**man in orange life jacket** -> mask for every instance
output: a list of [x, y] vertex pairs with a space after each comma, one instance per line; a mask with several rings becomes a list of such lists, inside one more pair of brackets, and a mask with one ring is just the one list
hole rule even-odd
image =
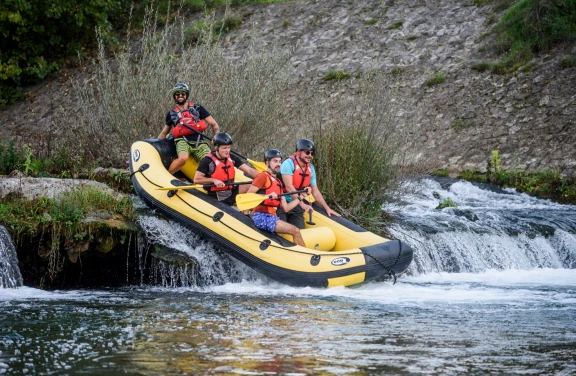
[[186, 162], [190, 155], [198, 162], [211, 151], [205, 141], [190, 144], [183, 138], [189, 135], [189, 139], [196, 140], [209, 124], [214, 134], [219, 133], [219, 127], [216, 121], [205, 108], [198, 104], [193, 102], [188, 102], [189, 93], [189, 89], [187, 85], [183, 83], [177, 83], [172, 90], [172, 94], [176, 104], [175, 108], [169, 111], [166, 116], [166, 124], [158, 137], [160, 139], [166, 138], [171, 129], [174, 140], [178, 157], [171, 164], [168, 171], [173, 174], [178, 171]]
[[201, 160], [195, 174], [194, 179], [194, 184], [215, 185], [212, 187], [205, 187], [209, 195], [215, 197], [219, 200], [231, 205], [235, 204], [235, 198], [238, 193], [245, 193], [248, 189], [249, 185], [234, 186], [226, 185], [234, 182], [235, 176], [235, 167], [242, 171], [253, 179], [258, 173], [256, 170], [243, 163], [239, 158], [231, 153], [231, 146], [233, 142], [230, 136], [226, 133], [218, 133], [213, 137], [214, 152], [207, 155]]
[[[280, 220], [276, 214], [278, 206], [289, 212], [303, 200], [297, 193], [291, 203], [287, 203], [284, 196], [278, 197], [283, 191], [283, 186], [280, 180], [277, 176], [282, 162], [282, 154], [276, 149], [271, 149], [265, 152], [264, 159], [268, 170], [257, 174], [248, 190], [248, 193], [258, 193], [265, 194], [272, 197], [263, 201], [260, 205], [253, 209], [253, 218], [255, 226], [260, 229], [270, 232], [275, 232], [279, 234], [291, 234], [295, 243], [301, 246], [305, 246], [301, 233], [299, 228], [284, 221]], [[303, 193], [303, 198], [307, 195]]]
[[[328, 216], [334, 215], [340, 217], [341, 215], [331, 209], [325, 201], [316, 183], [316, 175], [314, 167], [311, 163], [315, 150], [315, 145], [311, 140], [305, 139], [300, 139], [296, 145], [296, 150], [295, 154], [286, 159], [281, 165], [280, 172], [286, 191], [290, 192], [310, 187], [313, 196], [317, 203], [324, 208]], [[287, 212], [279, 212], [280, 218], [285, 221], [296, 226], [301, 229], [305, 229], [304, 218], [304, 212], [312, 209], [312, 207], [304, 202], [301, 202], [291, 210]], [[287, 196], [287, 201], [289, 204], [296, 195]]]

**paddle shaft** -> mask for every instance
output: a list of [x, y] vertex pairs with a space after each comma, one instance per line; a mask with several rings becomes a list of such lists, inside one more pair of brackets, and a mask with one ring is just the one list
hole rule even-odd
[[[231, 153], [245, 160], [249, 160], [250, 159], [233, 150], [230, 150]], [[209, 139], [207, 140], [212, 141], [212, 138], [202, 133], [195, 131], [196, 133], [197, 134], [204, 138]], [[194, 130], [186, 125], [185, 126], [191, 130]], [[185, 140], [188, 142], [186, 139]]]
[[[202, 184], [196, 184], [194, 185], [178, 186], [170, 187], [166, 187], [156, 188], [156, 190], [173, 190], [188, 189], [192, 189], [206, 187], [215, 187], [215, 185], [213, 184], [204, 185]], [[227, 186], [232, 185], [234, 186], [239, 185], [243, 185], [250, 184], [253, 182], [251, 181], [247, 181], [245, 182], [237, 182], [226, 184]]]

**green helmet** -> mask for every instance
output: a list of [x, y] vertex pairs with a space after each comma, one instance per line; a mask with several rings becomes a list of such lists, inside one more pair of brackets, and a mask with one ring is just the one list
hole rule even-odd
[[189, 95], [189, 86], [183, 83], [178, 83], [176, 84], [175, 84], [172, 90], [172, 96], [176, 99], [175, 97], [176, 93], [183, 92], [185, 92], [186, 100], [188, 99]]

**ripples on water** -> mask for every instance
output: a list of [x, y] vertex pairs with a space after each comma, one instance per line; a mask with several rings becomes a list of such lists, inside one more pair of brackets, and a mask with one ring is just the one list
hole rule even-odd
[[574, 373], [576, 353], [576, 270], [543, 269], [526, 271], [492, 271], [476, 274], [436, 274], [404, 278], [394, 286], [388, 283], [373, 283], [354, 289], [297, 289], [279, 285], [254, 282], [232, 283], [206, 289], [169, 289], [145, 288], [108, 291], [52, 293], [26, 288], [1, 290], [0, 316], [2, 320], [0, 370], [11, 374], [115, 374], [121, 370], [129, 374], [366, 374], [438, 372], [449, 374], [474, 373]]
[[[576, 374], [576, 237], [576, 208], [539, 200], [507, 190], [446, 180], [427, 180], [404, 202], [385, 209], [401, 218], [391, 231], [415, 247], [415, 261], [411, 276], [402, 277], [397, 284], [373, 283], [356, 288], [318, 289], [288, 287], [271, 282], [215, 250], [186, 229], [151, 216], [141, 216], [140, 224], [151, 240], [197, 259], [199, 287], [175, 288], [146, 287], [103, 291], [47, 292], [28, 288], [0, 289], [0, 373], [11, 374], [158, 375], [163, 374], [361, 375], [439, 373], [444, 374]], [[455, 209], [435, 210], [438, 201], [448, 196], [460, 205]]]

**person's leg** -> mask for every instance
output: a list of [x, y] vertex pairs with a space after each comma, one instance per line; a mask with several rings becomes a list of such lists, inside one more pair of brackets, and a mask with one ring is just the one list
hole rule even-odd
[[180, 170], [183, 165], [185, 164], [188, 159], [189, 155], [189, 148], [187, 143], [184, 140], [180, 139], [175, 141], [176, 145], [176, 150], [178, 157], [174, 160], [172, 162], [168, 170], [172, 174]]
[[304, 210], [298, 205], [293, 209], [286, 213], [286, 222], [287, 222], [295, 226], [300, 229], [305, 229]]
[[281, 208], [283, 207], [279, 207], [278, 206], [276, 215], [278, 216], [279, 220], [281, 220], [285, 222], [287, 222], [287, 213]]
[[288, 234], [293, 236], [294, 243], [301, 246], [305, 247], [305, 244], [299, 229], [295, 226], [283, 221], [279, 220], [276, 223], [275, 232], [279, 234]]
[[197, 148], [192, 148], [191, 146], [191, 153], [190, 153], [194, 159], [198, 162], [200, 162], [206, 155], [210, 153], [210, 149], [208, 145], [204, 143], [200, 143]]

